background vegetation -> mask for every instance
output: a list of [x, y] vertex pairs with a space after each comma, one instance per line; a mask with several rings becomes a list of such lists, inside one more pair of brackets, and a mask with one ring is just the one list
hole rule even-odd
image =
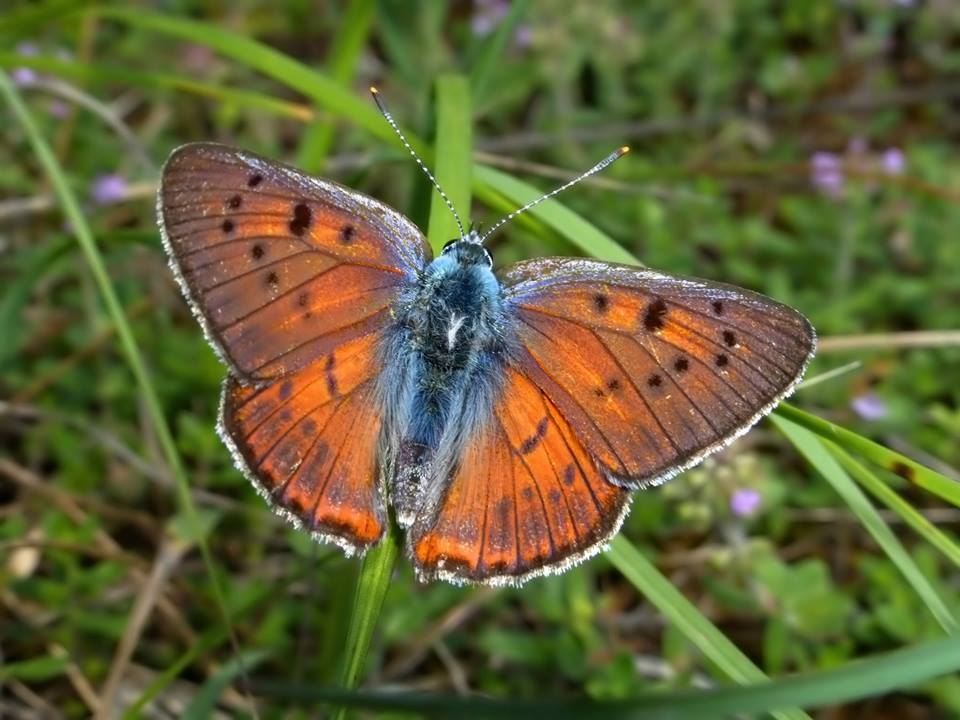
[[[411, 4], [397, 0], [136, 3], [98, 10], [73, 0], [4, 3], [0, 29], [0, 498], [0, 717], [80, 717], [122, 709], [154, 716], [251, 715], [250, 696], [263, 717], [319, 717], [320, 688], [338, 683], [470, 697], [456, 712], [488, 712], [479, 695], [533, 702], [512, 710], [577, 710], [568, 697], [612, 702], [602, 711], [643, 710], [632, 698], [711, 687], [817, 671], [809, 687], [772, 684], [779, 697], [716, 694], [712, 710], [778, 708], [782, 717], [804, 717], [789, 705], [826, 705], [822, 717], [942, 717], [960, 714], [960, 680], [941, 673], [960, 667], [960, 648], [950, 636], [960, 615], [960, 489], [960, 241], [960, 5], [946, 0], [884, 0], [595, 3], [484, 1]], [[431, 216], [432, 192], [365, 95], [375, 82], [465, 213], [472, 190], [474, 221], [487, 222], [627, 142], [634, 151], [603, 175], [500, 234], [491, 247], [498, 266], [541, 254], [591, 254], [729, 282], [764, 292], [807, 313], [824, 341], [795, 403], [720, 454], [661, 489], [641, 493], [614, 549], [561, 576], [537, 580], [518, 590], [417, 585], [407, 562], [381, 553], [362, 568], [363, 595], [354, 599], [360, 564], [285, 527], [237, 472], [213, 430], [223, 369], [209, 350], [166, 269], [152, 210], [158, 167], [172, 148], [187, 141], [217, 139], [297, 164], [385, 200], [427, 228], [434, 243], [453, 237], [446, 216]], [[884, 666], [848, 662], [905, 647]]]

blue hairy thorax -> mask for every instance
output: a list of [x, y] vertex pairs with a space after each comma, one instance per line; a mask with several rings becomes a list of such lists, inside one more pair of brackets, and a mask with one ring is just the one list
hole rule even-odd
[[441, 254], [424, 269], [417, 283], [405, 292], [394, 305], [395, 321], [383, 346], [384, 371], [380, 389], [385, 421], [381, 455], [387, 492], [401, 525], [408, 526], [413, 523], [425, 497], [441, 493], [466, 440], [486, 419], [500, 379], [507, 338], [501, 288], [492, 271], [490, 256], [481, 244], [469, 240], [449, 242]]

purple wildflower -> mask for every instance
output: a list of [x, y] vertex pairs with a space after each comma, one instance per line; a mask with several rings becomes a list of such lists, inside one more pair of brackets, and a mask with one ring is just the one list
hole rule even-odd
[[881, 159], [881, 165], [883, 172], [889, 175], [899, 175], [904, 172], [906, 163], [904, 154], [899, 148], [893, 147], [889, 147], [883, 153]]
[[877, 421], [883, 419], [887, 414], [887, 407], [881, 398], [872, 393], [864, 393], [854, 398], [851, 402], [851, 407], [858, 416], [867, 421]]
[[[24, 67], [17, 67], [12, 70], [11, 75], [14, 84], [21, 87], [33, 84], [37, 81], [38, 75], [36, 71], [30, 68]], [[24, 57], [35, 57], [38, 53], [38, 48], [34, 43], [24, 42], [16, 46], [16, 53]]]
[[122, 176], [115, 174], [108, 174], [97, 177], [94, 182], [91, 193], [91, 196], [94, 202], [100, 205], [105, 205], [115, 203], [125, 198], [128, 191], [128, 186], [126, 181]]
[[813, 154], [810, 161], [811, 181], [815, 187], [831, 196], [838, 196], [842, 192], [844, 181], [842, 163], [840, 157], [833, 153], [820, 151]]
[[471, 19], [471, 31], [478, 36], [484, 36], [490, 33], [502, 21], [509, 11], [510, 6], [508, 0], [476, 0], [474, 13]]
[[59, 119], [65, 118], [69, 110], [69, 106], [63, 101], [55, 98], [50, 101], [48, 108], [48, 111], [52, 117]]
[[738, 488], [732, 495], [730, 499], [730, 507], [732, 512], [736, 515], [742, 517], [747, 517], [753, 515], [759, 507], [761, 500], [761, 496], [759, 492], [751, 488]]
[[516, 29], [513, 40], [515, 46], [519, 48], [527, 48], [532, 44], [533, 38], [533, 32], [531, 27], [526, 24], [521, 24]]

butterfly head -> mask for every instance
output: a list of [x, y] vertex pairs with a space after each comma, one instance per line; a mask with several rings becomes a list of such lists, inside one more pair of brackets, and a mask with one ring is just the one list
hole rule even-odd
[[446, 243], [440, 255], [454, 259], [459, 265], [464, 267], [477, 265], [488, 268], [492, 267], [493, 262], [490, 254], [479, 241], [479, 233], [472, 228], [464, 238], [452, 240]]

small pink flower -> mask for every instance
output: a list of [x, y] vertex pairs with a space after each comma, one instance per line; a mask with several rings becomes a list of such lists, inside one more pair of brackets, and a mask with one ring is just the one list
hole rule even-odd
[[[37, 72], [31, 68], [23, 67], [15, 67], [11, 73], [11, 77], [15, 85], [22, 87], [35, 83], [39, 77]], [[16, 53], [24, 57], [35, 57], [38, 53], [38, 49], [35, 44], [28, 42], [23, 42], [16, 46]]]
[[126, 181], [122, 176], [115, 174], [106, 174], [95, 179], [91, 192], [91, 196], [94, 202], [100, 205], [106, 205], [118, 202], [126, 197], [128, 190], [128, 186]]
[[48, 111], [52, 117], [59, 119], [66, 117], [70, 107], [63, 101], [55, 98], [51, 100], [48, 107]]
[[881, 398], [872, 393], [864, 393], [852, 399], [851, 403], [851, 407], [858, 416], [867, 421], [877, 421], [883, 419], [887, 414], [887, 407]]
[[844, 179], [841, 159], [838, 155], [828, 152], [820, 151], [813, 154], [810, 161], [811, 182], [818, 189], [832, 196], [839, 196], [843, 189]]
[[475, 36], [484, 36], [493, 31], [503, 20], [509, 11], [509, 2], [505, 0], [476, 0], [474, 13], [471, 19], [471, 30]]
[[759, 492], [751, 488], [738, 488], [732, 495], [730, 499], [730, 507], [732, 512], [736, 515], [742, 517], [747, 517], [753, 515], [757, 510], [761, 502], [761, 496]]
[[889, 175], [899, 175], [904, 172], [906, 163], [904, 154], [899, 148], [893, 147], [889, 147], [883, 153], [881, 159], [881, 165], [883, 172]]

